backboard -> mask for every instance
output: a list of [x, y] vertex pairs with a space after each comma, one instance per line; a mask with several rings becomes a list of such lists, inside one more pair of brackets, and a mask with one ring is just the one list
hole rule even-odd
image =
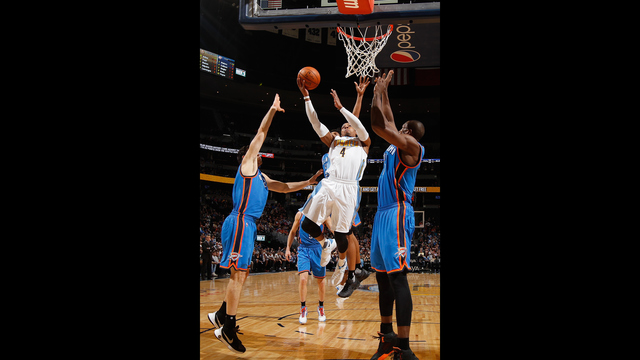
[[245, 30], [262, 30], [316, 28], [370, 26], [384, 24], [407, 24], [440, 23], [440, 2], [421, 0], [375, 0], [372, 14], [360, 15], [350, 15], [340, 13], [335, 0], [240, 0], [239, 7], [239, 22]]

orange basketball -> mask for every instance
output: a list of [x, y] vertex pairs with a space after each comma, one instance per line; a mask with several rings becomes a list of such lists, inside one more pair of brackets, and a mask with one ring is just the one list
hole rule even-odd
[[308, 66], [301, 69], [298, 74], [298, 78], [301, 78], [305, 80], [305, 88], [308, 90], [313, 90], [319, 85], [320, 81], [320, 75], [318, 71], [312, 67]]

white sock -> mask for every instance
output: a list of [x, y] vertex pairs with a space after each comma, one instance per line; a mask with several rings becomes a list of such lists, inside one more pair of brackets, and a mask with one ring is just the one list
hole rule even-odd
[[345, 264], [346, 258], [344, 259], [339, 259], [338, 263], [338, 267], [342, 267]]

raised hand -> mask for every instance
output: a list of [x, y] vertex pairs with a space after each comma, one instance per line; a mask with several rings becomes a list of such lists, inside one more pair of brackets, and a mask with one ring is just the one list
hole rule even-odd
[[359, 79], [360, 83], [359, 84], [354, 81], [354, 82], [358, 96], [363, 96], [364, 93], [367, 87], [370, 83], [370, 81], [368, 77], [362, 77], [362, 75]]
[[285, 112], [285, 110], [280, 107], [280, 101], [279, 94], [276, 93], [274, 101], [272, 105], [272, 109], [273, 108], [277, 109], [275, 110], [281, 112]]
[[331, 89], [331, 94], [334, 100], [334, 106], [339, 110], [343, 107], [338, 96], [336, 91], [333, 89]]
[[387, 74], [383, 73], [382, 77], [377, 77], [375, 80], [376, 85], [374, 87], [374, 94], [376, 93], [380, 94], [386, 91], [394, 73], [394, 70], [389, 70], [391, 71]]
[[299, 77], [297, 79], [297, 85], [303, 96], [309, 96], [309, 93], [305, 86], [305, 80]]

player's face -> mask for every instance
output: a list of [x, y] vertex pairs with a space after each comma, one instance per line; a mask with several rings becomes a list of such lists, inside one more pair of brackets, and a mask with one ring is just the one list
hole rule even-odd
[[353, 129], [349, 123], [346, 123], [342, 125], [341, 132], [342, 136], [356, 137], [356, 133], [355, 129]]
[[408, 127], [408, 122], [405, 122], [399, 132], [402, 134], [409, 134], [410, 130]]
[[259, 168], [262, 164], [262, 155], [261, 157], [258, 153], [257, 160], [257, 162]]

